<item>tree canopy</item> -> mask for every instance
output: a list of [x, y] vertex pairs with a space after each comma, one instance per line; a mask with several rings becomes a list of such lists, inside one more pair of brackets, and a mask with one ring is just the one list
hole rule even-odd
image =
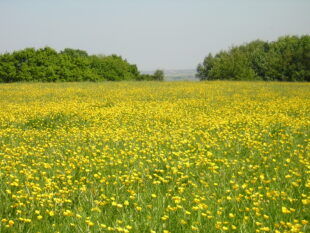
[[106, 80], [110, 81], [133, 80], [155, 80], [155, 76], [145, 77], [141, 75], [136, 65], [131, 64], [120, 56], [114, 55], [106, 56], [98, 55], [89, 55], [86, 51], [75, 49], [67, 48], [59, 52], [49, 47], [41, 48], [40, 49], [28, 48], [10, 53], [0, 54], [0, 82], [17, 82], [38, 81], [42, 82], [71, 81], [101, 81]]
[[242, 45], [233, 47], [227, 51], [222, 51], [214, 55], [210, 54], [206, 56], [202, 63], [198, 65], [196, 77], [200, 78], [200, 80], [254, 80], [277, 81], [310, 81], [310, 35], [305, 35], [303, 36], [288, 36], [280, 37], [277, 41], [269, 42], [258, 40]]

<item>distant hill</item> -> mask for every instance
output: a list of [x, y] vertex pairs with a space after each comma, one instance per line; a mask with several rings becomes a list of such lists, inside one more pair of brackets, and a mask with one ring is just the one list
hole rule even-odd
[[[199, 81], [199, 79], [195, 78], [196, 70], [192, 69], [183, 69], [179, 70], [164, 70], [165, 76], [165, 80], [168, 81]], [[140, 73], [147, 74], [152, 74], [155, 72], [153, 71], [143, 71]]]

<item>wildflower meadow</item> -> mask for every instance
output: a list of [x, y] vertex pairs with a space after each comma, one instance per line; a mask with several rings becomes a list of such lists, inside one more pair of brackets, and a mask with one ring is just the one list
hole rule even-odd
[[310, 232], [310, 162], [309, 158], [310, 140], [310, 83], [239, 82], [215, 81], [211, 82], [126, 82], [84, 83], [20, 83], [0, 85], [0, 232], [50, 233], [89, 232], [159, 233], [216, 232]]

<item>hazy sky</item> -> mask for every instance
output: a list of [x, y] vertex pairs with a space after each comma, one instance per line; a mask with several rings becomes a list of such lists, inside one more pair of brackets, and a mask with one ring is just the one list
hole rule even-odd
[[26, 47], [41, 47], [48, 46], [61, 50], [67, 47], [83, 49], [92, 54], [120, 54], [131, 63], [137, 64], [140, 70], [167, 69], [195, 69], [197, 65], [209, 52], [213, 53], [223, 49], [259, 38], [270, 41], [287, 34], [310, 34], [310, 0], [170, 0], [16, 0], [0, 0], [0, 53], [22, 49]]

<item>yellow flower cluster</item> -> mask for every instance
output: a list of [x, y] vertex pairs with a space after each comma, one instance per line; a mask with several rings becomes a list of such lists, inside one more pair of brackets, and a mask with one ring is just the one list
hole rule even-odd
[[310, 85], [305, 83], [221, 82], [133, 82], [108, 83], [0, 84], [0, 232], [167, 232], [308, 232], [310, 228], [309, 222], [310, 186]]

